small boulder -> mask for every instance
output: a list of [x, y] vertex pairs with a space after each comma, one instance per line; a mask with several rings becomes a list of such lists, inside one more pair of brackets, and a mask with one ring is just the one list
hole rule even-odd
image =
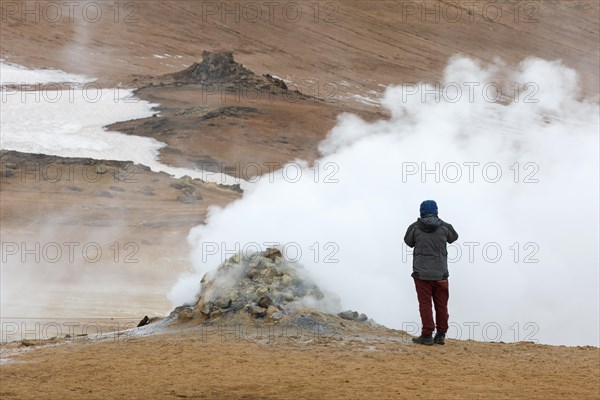
[[269, 305], [266, 312], [267, 316], [271, 316], [277, 312], [279, 311], [279, 309], [273, 305]]
[[278, 311], [269, 316], [271, 319], [275, 320], [279, 320], [283, 318], [284, 316], [284, 312], [282, 311]]
[[264, 253], [264, 257], [270, 258], [272, 260], [270, 261], [275, 261], [275, 258], [278, 257], [282, 257], [282, 254], [280, 250], [276, 248], [267, 248]]
[[346, 310], [348, 311], [345, 311], [338, 313], [338, 316], [343, 319], [350, 320], [355, 320], [359, 317], [359, 313], [355, 311], [350, 310]]
[[266, 313], [266, 309], [255, 305], [248, 305], [247, 307], [247, 311], [253, 316], [257, 318], [261, 318], [265, 317]]
[[200, 312], [205, 315], [209, 315], [212, 310], [213, 306], [213, 303], [209, 301], [209, 302], [204, 303], [199, 309]]
[[179, 311], [177, 315], [177, 319], [180, 321], [184, 321], [192, 319], [193, 315], [193, 313], [192, 309], [186, 307]]
[[218, 308], [225, 309], [229, 308], [232, 304], [232, 300], [230, 299], [220, 298], [214, 301], [214, 306]]
[[147, 315], [138, 323], [137, 327], [141, 327], [147, 325], [149, 322], [149, 318]]
[[266, 296], [264, 296], [260, 298], [257, 304], [259, 306], [263, 308], [269, 308], [273, 303], [270, 297]]
[[338, 316], [343, 319], [350, 320], [358, 322], [363, 322], [368, 320], [367, 314], [361, 313], [360, 314], [356, 311], [348, 310], [338, 313]]

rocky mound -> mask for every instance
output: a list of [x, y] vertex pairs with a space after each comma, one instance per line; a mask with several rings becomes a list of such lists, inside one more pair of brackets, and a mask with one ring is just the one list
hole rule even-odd
[[202, 55], [202, 62], [196, 63], [181, 71], [142, 81], [134, 80], [136, 86], [174, 85], [191, 84], [214, 85], [222, 85], [227, 89], [253, 88], [259, 90], [270, 88], [269, 89], [274, 92], [286, 92], [288, 88], [284, 81], [269, 74], [265, 74], [263, 77], [257, 75], [242, 64], [238, 63], [234, 60], [233, 53], [229, 51], [217, 52], [204, 51]]
[[211, 83], [240, 82], [246, 82], [256, 80], [255, 74], [244, 66], [234, 61], [233, 53], [229, 51], [214, 53], [205, 50], [202, 55], [202, 62], [193, 64], [185, 70], [170, 75], [178, 81], [182, 82]]
[[216, 270], [202, 278], [197, 302], [178, 307], [170, 315], [171, 319], [180, 322], [213, 320], [223, 317], [242, 316], [265, 322], [294, 321], [310, 316], [314, 321], [326, 321], [329, 325], [332, 321], [350, 320], [360, 323], [367, 322], [372, 325], [376, 325], [373, 321], [369, 321], [366, 315], [353, 311], [345, 311], [335, 315], [340, 309], [340, 302], [338, 297], [322, 290], [313, 282], [301, 265], [287, 262], [278, 249], [270, 248], [264, 251], [246, 255], [239, 253], [220, 264]]

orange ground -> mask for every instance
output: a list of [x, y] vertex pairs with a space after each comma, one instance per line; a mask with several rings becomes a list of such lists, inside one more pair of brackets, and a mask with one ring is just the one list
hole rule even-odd
[[543, 399], [600, 399], [600, 349], [588, 347], [574, 348], [536, 345], [531, 343], [488, 343], [449, 340], [445, 346], [424, 346], [411, 344], [408, 337], [399, 333], [368, 339], [353, 336], [316, 338], [308, 334], [269, 341], [236, 339], [233, 335], [222, 337], [217, 333], [204, 336], [198, 328], [150, 336], [110, 339], [95, 343], [79, 340], [62, 345], [33, 348], [13, 358], [14, 363], [4, 364], [0, 370], [1, 385], [0, 398], [5, 399], [292, 399]]

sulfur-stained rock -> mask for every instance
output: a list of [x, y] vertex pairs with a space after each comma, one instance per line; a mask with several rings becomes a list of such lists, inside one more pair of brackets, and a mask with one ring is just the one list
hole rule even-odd
[[253, 305], [248, 305], [246, 308], [249, 313], [253, 316], [257, 318], [260, 318], [265, 317], [266, 313], [267, 310], [259, 306]]
[[[336, 310], [339, 299], [334, 295], [323, 293], [302, 269], [301, 265], [289, 263], [280, 256], [280, 252], [273, 251], [248, 254], [240, 252], [221, 263], [216, 269], [204, 275], [201, 279], [197, 302], [191, 307], [193, 320], [200, 320], [216, 318], [226, 314], [230, 316], [240, 312], [245, 312], [257, 318], [272, 320], [283, 318], [295, 309], [306, 307], [317, 307], [321, 305], [325, 308]], [[190, 312], [183, 308], [174, 309], [172, 316], [183, 312], [182, 320], [188, 319]]]
[[186, 307], [179, 311], [177, 318], [180, 321], [184, 321], [192, 319], [193, 315], [193, 313], [192, 309]]
[[266, 313], [268, 316], [272, 316], [274, 314], [279, 311], [279, 309], [273, 305], [269, 305], [266, 311]]
[[281, 281], [282, 285], [287, 286], [291, 285], [293, 280], [288, 274], [283, 274], [281, 278]]
[[212, 310], [213, 306], [213, 302], [209, 302], [211, 301], [204, 303], [199, 309], [200, 312], [205, 315], [209, 315]]
[[268, 288], [264, 287], [259, 287], [256, 291], [256, 296], [260, 297], [259, 298], [264, 296], [269, 292]]
[[231, 307], [232, 303], [232, 299], [221, 298], [214, 300], [214, 306], [218, 308], [225, 309]]

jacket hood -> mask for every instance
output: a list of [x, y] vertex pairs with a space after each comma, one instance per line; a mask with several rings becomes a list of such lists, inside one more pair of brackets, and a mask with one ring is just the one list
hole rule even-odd
[[441, 226], [443, 221], [436, 216], [435, 215], [431, 215], [423, 218], [418, 218], [418, 227], [423, 231], [429, 233], [433, 232], [438, 229], [439, 226]]

